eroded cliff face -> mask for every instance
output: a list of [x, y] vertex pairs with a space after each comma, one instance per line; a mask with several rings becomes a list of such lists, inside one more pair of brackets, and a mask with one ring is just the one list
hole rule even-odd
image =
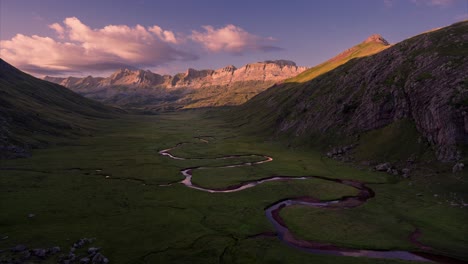
[[275, 121], [271, 124], [278, 133], [287, 133], [300, 136], [321, 134], [356, 135], [385, 127], [400, 120], [409, 120], [414, 123], [419, 132], [434, 148], [438, 159], [444, 161], [454, 161], [460, 159], [463, 154], [462, 149], [468, 145], [468, 22], [463, 22], [439, 30], [423, 34], [401, 42], [375, 55], [353, 60], [334, 70], [305, 83], [291, 83], [276, 87], [260, 94], [245, 105], [241, 111], [245, 115], [253, 111], [264, 113], [263, 119], [267, 117]]
[[[83, 95], [96, 99], [125, 106], [129, 104], [136, 105], [150, 105], [154, 102], [160, 102], [169, 98], [173, 101], [181, 100], [180, 106], [191, 104], [191, 99], [184, 97], [189, 94], [197, 100], [197, 107], [205, 106], [234, 105], [244, 102], [254, 95], [275, 83], [294, 76], [307, 69], [306, 67], [298, 67], [294, 62], [285, 60], [278, 60], [248, 64], [240, 68], [231, 65], [215, 70], [201, 70], [189, 69], [184, 73], [180, 73], [173, 76], [167, 75], [160, 75], [149, 71], [122, 69], [117, 71], [107, 78], [94, 78], [90, 76], [83, 78], [70, 77], [66, 78], [59, 78], [46, 76], [45, 80], [60, 84]], [[209, 97], [220, 97], [218, 101], [209, 100], [204, 103], [205, 93], [210, 93]], [[241, 87], [243, 91], [238, 96], [234, 96], [235, 91], [227, 87]], [[245, 94], [244, 84], [250, 86], [251, 93]], [[216, 93], [233, 93], [226, 96]], [[181, 89], [186, 92], [180, 91], [176, 92], [175, 89]], [[194, 90], [187, 94], [186, 90]], [[142, 95], [148, 97], [143, 100]], [[151, 96], [155, 100], [148, 100]]]
[[293, 61], [280, 60], [274, 61], [259, 62], [248, 64], [238, 69], [232, 65], [216, 70], [197, 70], [189, 68], [185, 73], [180, 73], [173, 76], [165, 75], [163, 76], [149, 71], [122, 69], [117, 71], [107, 78], [94, 78], [90, 76], [83, 78], [70, 77], [66, 78], [59, 78], [46, 76], [45, 80], [57, 83], [69, 88], [74, 89], [83, 88], [87, 89], [117, 86], [134, 87], [149, 88], [153, 87], [174, 88], [192, 88], [196, 89], [208, 86], [228, 85], [235, 82], [252, 81], [280, 81], [298, 74], [307, 69], [307, 67], [298, 67]]

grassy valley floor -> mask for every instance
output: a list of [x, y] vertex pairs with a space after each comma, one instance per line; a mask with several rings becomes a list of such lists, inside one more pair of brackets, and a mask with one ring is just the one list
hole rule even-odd
[[[209, 193], [188, 188], [178, 182], [182, 180], [181, 169], [200, 166], [217, 167], [193, 171], [193, 183], [206, 188], [221, 188], [271, 176], [305, 176], [309, 175], [365, 181], [376, 192], [376, 196], [360, 207], [349, 209], [320, 209], [301, 206], [291, 206], [281, 210], [281, 215], [296, 237], [354, 248], [377, 249], [420, 250], [408, 238], [416, 227], [422, 232], [419, 242], [434, 248], [435, 252], [468, 261], [468, 208], [452, 205], [468, 187], [465, 175], [416, 176], [412, 179], [401, 180], [386, 174], [356, 169], [323, 157], [320, 153], [309, 150], [288, 149], [280, 142], [270, 141], [251, 135], [246, 135], [219, 119], [207, 117], [206, 110], [193, 110], [149, 116], [132, 116], [117, 120], [107, 120], [102, 131], [92, 136], [76, 140], [69, 146], [60, 146], [34, 151], [32, 158], [0, 161], [0, 251], [0, 261], [11, 258], [10, 248], [20, 244], [33, 248], [49, 248], [57, 244], [65, 255], [74, 242], [84, 237], [97, 239], [88, 246], [100, 247], [102, 253], [113, 263], [406, 263], [405, 261], [317, 255], [310, 254], [286, 245], [270, 233], [274, 231], [263, 210], [275, 202], [288, 198], [311, 196], [325, 201], [357, 194], [356, 189], [334, 182], [316, 179], [267, 182], [246, 190], [232, 193]], [[273, 157], [272, 162], [250, 166], [223, 169], [218, 166], [260, 161], [259, 156], [243, 156], [251, 154], [266, 155]], [[177, 160], [158, 154], [160, 150], [171, 148], [182, 141], [187, 143], [171, 151], [174, 156], [188, 158]], [[57, 263], [59, 253], [42, 261], [42, 263]], [[228, 155], [244, 155], [238, 158], [213, 159]], [[76, 254], [85, 254], [81, 248]], [[40, 260], [32, 258], [32, 263]]]

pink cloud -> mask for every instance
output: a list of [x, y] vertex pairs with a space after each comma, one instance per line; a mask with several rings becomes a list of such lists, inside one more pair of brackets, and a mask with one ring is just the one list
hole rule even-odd
[[59, 36], [60, 38], [64, 38], [65, 29], [58, 23], [54, 23], [50, 25], [49, 24], [49, 28], [53, 29]]
[[454, 0], [411, 0], [412, 2], [420, 5], [421, 4], [432, 6], [438, 6], [443, 7], [452, 5], [454, 2]]
[[394, 1], [392, 0], [384, 0], [384, 2], [383, 0], [385, 7], [389, 8], [393, 7], [394, 3]]
[[[113, 70], [131, 65], [139, 67], [162, 65], [175, 60], [196, 60], [198, 56], [179, 50], [172, 45], [179, 41], [171, 31], [163, 30], [157, 25], [147, 29], [139, 24], [134, 27], [123, 25], [110, 25], [97, 29], [93, 29], [83, 23], [75, 17], [71, 17], [64, 20], [63, 25], [56, 23], [49, 25], [59, 36], [60, 42], [49, 37], [17, 35], [11, 39], [0, 41], [2, 57], [10, 63], [29, 72], [41, 74], [51, 72], [64, 73], [99, 70]], [[155, 28], [159, 28], [159, 33], [155, 32]]]
[[206, 49], [213, 52], [219, 52], [223, 51], [236, 54], [241, 54], [247, 51], [261, 51], [280, 50], [280, 48], [269, 45], [274, 39], [272, 38], [264, 38], [250, 33], [241, 28], [231, 24], [228, 25], [217, 29], [211, 26], [203, 26], [204, 32], [193, 30], [190, 38], [194, 41], [199, 43]]

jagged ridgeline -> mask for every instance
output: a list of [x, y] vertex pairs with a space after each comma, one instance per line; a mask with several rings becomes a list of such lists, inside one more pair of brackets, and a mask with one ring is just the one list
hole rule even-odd
[[114, 117], [116, 113], [121, 111], [83, 97], [59, 85], [38, 79], [22, 72], [0, 59], [0, 158], [9, 158], [29, 156], [31, 148], [44, 146], [57, 139], [74, 137], [91, 133], [99, 120]]
[[285, 60], [275, 60], [248, 64], [238, 69], [232, 65], [216, 70], [201, 70], [189, 69], [184, 73], [180, 73], [173, 76], [156, 74], [150, 71], [122, 69], [106, 78], [96, 78], [89, 76], [85, 78], [77, 78], [73, 77], [61, 78], [45, 76], [45, 80], [60, 84], [87, 97], [107, 103], [131, 108], [164, 109], [189, 108], [214, 106], [237, 105], [246, 101], [275, 83], [297, 75], [307, 69], [306, 67], [298, 67], [294, 62]]
[[[365, 41], [326, 63], [310, 69], [280, 85], [275, 86], [261, 93], [239, 108], [234, 110], [232, 114], [243, 126], [272, 135], [289, 137], [292, 143], [317, 145], [326, 148], [342, 144], [359, 143], [355, 151], [358, 158], [365, 159], [405, 159], [413, 156], [424, 158], [428, 150], [440, 160], [449, 161], [465, 159], [468, 141], [468, 22], [464, 21], [438, 30], [421, 34], [391, 46], [377, 36], [373, 37], [374, 41]], [[366, 49], [380, 52], [370, 56]], [[359, 53], [365, 57], [352, 59], [353, 55]]]

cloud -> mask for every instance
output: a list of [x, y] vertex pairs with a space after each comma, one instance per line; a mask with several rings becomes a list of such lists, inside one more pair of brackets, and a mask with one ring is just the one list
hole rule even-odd
[[212, 26], [203, 26], [204, 31], [200, 32], [193, 29], [190, 39], [201, 44], [206, 50], [213, 52], [220, 52], [222, 51], [239, 55], [249, 51], [268, 51], [281, 50], [281, 48], [270, 45], [274, 40], [273, 38], [266, 38], [254, 35], [235, 25], [230, 24], [224, 27], [216, 29]]
[[177, 44], [181, 42], [181, 39], [176, 39], [175, 35], [172, 31], [168, 31], [164, 30], [160, 27], [156, 25], [147, 29], [155, 34], [161, 39], [167, 42], [174, 43], [172, 44]]
[[421, 5], [435, 6], [444, 7], [452, 5], [454, 2], [454, 0], [412, 0], [410, 1], [416, 4]]
[[394, 1], [392, 0], [385, 0], [383, 1], [385, 6], [385, 7], [389, 8], [393, 7]]
[[60, 38], [64, 38], [65, 29], [59, 24], [58, 23], [54, 23], [50, 25], [49, 24], [49, 28], [53, 29], [58, 34]]
[[109, 25], [99, 29], [93, 29], [84, 24], [77, 17], [70, 17], [63, 20], [63, 25], [56, 23], [49, 25], [58, 35], [61, 41], [54, 40], [53, 38], [34, 35], [30, 36], [19, 34], [9, 40], [0, 41], [0, 52], [5, 60], [22, 69], [39, 74], [46, 72], [62, 75], [68, 73], [102, 71], [114, 70], [126, 65], [132, 65], [136, 67], [150, 67], [157, 66], [180, 60], [185, 61], [198, 59], [198, 56], [178, 49], [173, 45], [179, 42], [174, 33], [155, 26], [148, 28], [138, 25], [131, 27], [124, 25]]

